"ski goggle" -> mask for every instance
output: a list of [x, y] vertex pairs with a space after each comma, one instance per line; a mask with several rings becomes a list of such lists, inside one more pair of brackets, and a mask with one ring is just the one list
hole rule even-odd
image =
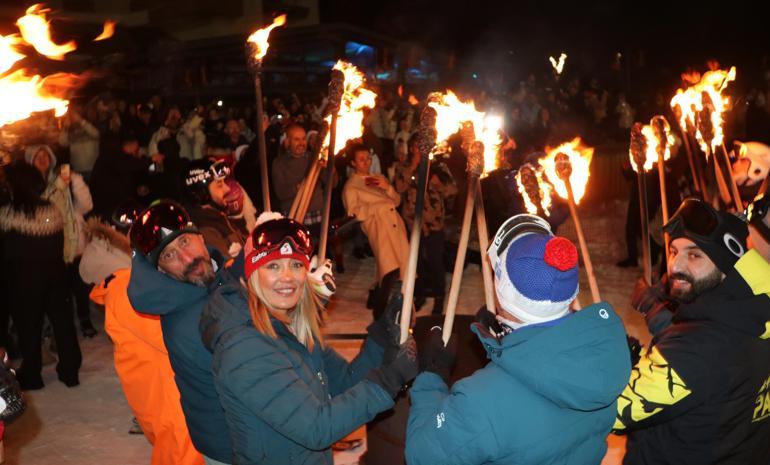
[[212, 164], [209, 170], [211, 173], [213, 180], [223, 179], [227, 177], [231, 174], [231, 170], [228, 163], [224, 160], [218, 160]]
[[143, 212], [131, 227], [129, 235], [132, 248], [148, 256], [169, 237], [175, 235], [182, 231], [194, 228], [186, 211], [176, 203], [170, 202], [161, 202], [152, 206]]
[[755, 200], [749, 206], [746, 213], [747, 220], [760, 234], [766, 241], [770, 242], [770, 227], [763, 221], [770, 209], [770, 197], [767, 194]]
[[691, 236], [706, 241], [712, 241], [718, 238], [720, 221], [716, 211], [711, 207], [699, 199], [693, 198], [686, 198], [679, 208], [670, 219], [663, 227], [665, 231], [671, 234], [678, 232], [686, 232], [686, 236]]
[[289, 218], [283, 218], [269, 221], [268, 221], [256, 227], [251, 236], [254, 249], [260, 253], [265, 252], [270, 252], [280, 248], [286, 241], [290, 241], [294, 250], [308, 256], [312, 255], [313, 250], [310, 235], [307, 229], [301, 224]]
[[515, 238], [523, 234], [532, 233], [552, 235], [550, 224], [543, 219], [535, 215], [529, 214], [518, 214], [508, 219], [498, 230], [487, 252], [489, 256], [499, 259], [501, 255]]

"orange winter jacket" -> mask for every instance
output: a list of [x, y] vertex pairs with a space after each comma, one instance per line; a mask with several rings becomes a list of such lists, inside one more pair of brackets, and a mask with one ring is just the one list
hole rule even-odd
[[192, 444], [181, 407], [179, 394], [163, 339], [159, 317], [135, 312], [128, 299], [127, 290], [131, 269], [125, 268], [117, 271], [103, 282], [93, 288], [90, 296], [93, 301], [105, 307], [105, 328], [114, 345], [114, 364], [127, 401], [146, 437], [153, 446], [151, 465], [203, 465], [203, 459]]

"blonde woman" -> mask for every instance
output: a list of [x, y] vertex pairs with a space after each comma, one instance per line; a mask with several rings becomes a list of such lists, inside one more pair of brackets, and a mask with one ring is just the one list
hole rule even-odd
[[213, 352], [212, 369], [218, 394], [229, 425], [233, 450], [233, 462], [240, 464], [333, 464], [331, 445], [393, 405], [393, 398], [417, 373], [416, 350], [412, 340], [398, 347], [397, 340], [396, 311], [401, 308], [397, 298], [381, 319], [368, 326], [369, 335], [359, 355], [349, 364], [326, 344], [320, 330], [320, 317], [323, 306], [318, 289], [327, 289], [320, 276], [331, 273], [328, 263], [312, 275], [310, 271], [312, 248], [308, 229], [293, 220], [276, 216], [266, 218], [262, 214], [244, 249], [244, 278], [240, 283], [233, 277], [214, 292], [203, 313], [200, 326], [204, 344]]

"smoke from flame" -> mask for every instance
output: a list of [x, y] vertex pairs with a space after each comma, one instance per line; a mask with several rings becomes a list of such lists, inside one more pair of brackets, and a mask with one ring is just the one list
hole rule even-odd
[[268, 40], [270, 32], [276, 27], [283, 26], [286, 22], [286, 13], [277, 17], [273, 20], [272, 24], [264, 28], [257, 30], [248, 37], [247, 42], [254, 44], [255, 50], [255, 54], [254, 56], [256, 60], [261, 61], [266, 54], [269, 47], [269, 43]]

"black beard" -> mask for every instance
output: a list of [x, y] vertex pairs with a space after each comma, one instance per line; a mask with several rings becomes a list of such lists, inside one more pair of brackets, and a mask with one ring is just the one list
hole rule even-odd
[[206, 268], [204, 274], [200, 276], [190, 276], [193, 270], [201, 263], [205, 262], [204, 258], [198, 257], [191, 262], [185, 269], [183, 273], [184, 278], [189, 282], [197, 286], [202, 287], [206, 287], [213, 282], [214, 276], [213, 270], [210, 268]]
[[669, 276], [669, 283], [676, 279], [687, 281], [691, 286], [687, 292], [681, 293], [672, 290], [669, 284], [669, 295], [675, 300], [680, 303], [691, 303], [704, 293], [718, 286], [723, 281], [723, 275], [719, 269], [715, 268], [709, 275], [697, 281], [690, 275], [678, 272]]

